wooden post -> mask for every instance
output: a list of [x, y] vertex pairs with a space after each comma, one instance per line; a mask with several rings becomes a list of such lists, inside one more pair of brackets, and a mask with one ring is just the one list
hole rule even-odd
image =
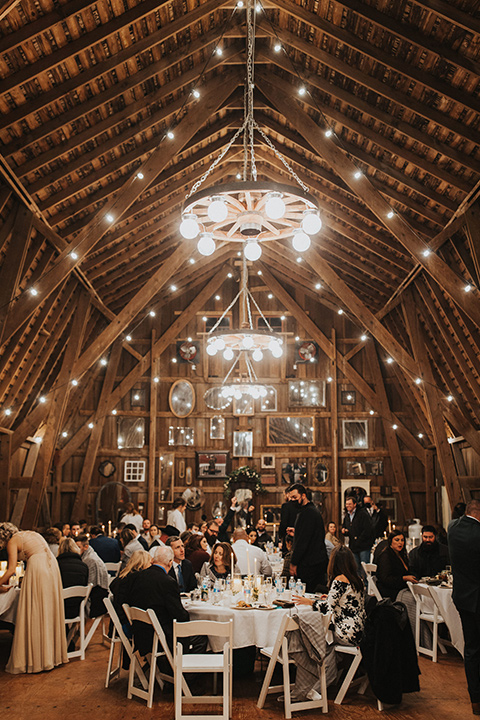
[[434, 467], [434, 454], [432, 450], [426, 448], [425, 455], [425, 462], [424, 473], [425, 487], [426, 509], [426, 518], [427, 524], [433, 524], [436, 520], [436, 512], [435, 503], [434, 482], [435, 478]]
[[155, 352], [155, 330], [152, 330], [151, 341], [151, 364], [150, 387], [149, 429], [149, 448], [148, 471], [147, 500], [147, 516], [155, 522], [157, 515], [155, 508], [156, 466], [157, 423], [158, 393], [158, 382], [155, 382], [154, 378], [159, 377], [160, 356]]
[[336, 362], [336, 331], [332, 327], [331, 338], [333, 352], [330, 364], [330, 375], [332, 379], [330, 386], [331, 397], [330, 401], [331, 409], [330, 425], [331, 429], [331, 444], [332, 448], [331, 455], [331, 473], [333, 493], [332, 508], [332, 516], [335, 520], [339, 528], [341, 524], [341, 510], [343, 503], [340, 494], [338, 456], [338, 438], [339, 434], [338, 425], [338, 372]]
[[10, 451], [11, 447], [11, 431], [3, 430], [0, 433], [0, 510], [3, 520], [8, 520], [10, 512], [10, 483], [11, 469], [10, 465], [11, 455]]

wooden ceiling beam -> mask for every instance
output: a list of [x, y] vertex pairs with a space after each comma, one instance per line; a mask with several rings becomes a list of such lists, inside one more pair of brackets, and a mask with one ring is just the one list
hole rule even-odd
[[276, 106], [279, 111], [290, 116], [303, 136], [313, 145], [317, 151], [370, 208], [389, 231], [397, 238], [416, 261], [421, 265], [480, 328], [480, 308], [466, 298], [466, 294], [463, 289], [465, 283], [434, 253], [425, 258], [423, 254], [428, 248], [427, 244], [411, 230], [407, 222], [398, 215], [388, 218], [391, 208], [381, 195], [368, 183], [368, 179], [364, 176], [358, 180], [354, 179], [355, 166], [337, 147], [336, 142], [330, 140], [320, 133], [316, 124], [300, 107], [298, 102], [287, 95], [277, 86], [273, 86], [263, 78], [255, 80], [262, 91]]
[[[480, 104], [475, 96], [467, 93], [453, 86], [430, 73], [397, 57], [392, 53], [386, 53], [383, 49], [364, 40], [357, 35], [320, 17], [303, 6], [287, 0], [273, 0], [275, 5], [289, 15], [306, 24], [309, 29], [328, 37], [340, 45], [344, 45], [369, 60], [377, 63], [419, 85], [428, 91], [450, 100], [468, 110], [472, 110], [477, 115], [480, 111]], [[283, 38], [283, 31], [280, 29], [280, 37]]]
[[[176, 128], [175, 138], [162, 143], [149, 157], [141, 167], [145, 179], [140, 181], [131, 175], [126, 181], [124, 186], [90, 221], [71, 245], [61, 252], [48, 274], [38, 281], [36, 288], [41, 297], [46, 297], [57, 287], [59, 283], [76, 268], [94, 247], [107, 231], [109, 224], [106, 220], [106, 215], [110, 213], [115, 219], [119, 219], [149, 185], [174, 156], [217, 109], [227, 97], [230, 91], [221, 78], [211, 83], [208, 93], [205, 93], [202, 104], [194, 114], [190, 112], [180, 121]], [[23, 294], [16, 303], [15, 316], [5, 329], [4, 340], [8, 339], [15, 331], [34, 311], [32, 300], [29, 295]], [[70, 254], [74, 249], [78, 259], [73, 259]]]
[[17, 205], [15, 215], [15, 220], [11, 239], [4, 258], [2, 266], [0, 270], [0, 345], [4, 325], [10, 309], [10, 305], [18, 291], [20, 282], [24, 271], [24, 266], [31, 237], [32, 229], [32, 212], [23, 205]]
[[[300, 38], [292, 32], [282, 29], [280, 35], [280, 39], [299, 52], [304, 54], [325, 66], [331, 70], [337, 72], [364, 87], [410, 112], [414, 112], [425, 120], [449, 131], [471, 143], [480, 144], [480, 132], [431, 107], [430, 105], [401, 92], [379, 79], [368, 75], [360, 68], [355, 67], [308, 42]], [[275, 38], [276, 34], [275, 30], [265, 25], [265, 29]]]
[[476, 17], [459, 9], [451, 3], [444, 0], [412, 0], [415, 5], [423, 8], [426, 12], [431, 13], [446, 20], [454, 25], [457, 25], [468, 33], [480, 34], [480, 20]]

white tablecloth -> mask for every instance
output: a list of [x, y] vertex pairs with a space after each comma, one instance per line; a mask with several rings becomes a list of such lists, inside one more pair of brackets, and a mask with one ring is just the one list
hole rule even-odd
[[16, 587], [11, 589], [5, 593], [0, 593], [0, 620], [9, 623], [15, 623], [16, 614], [20, 592], [20, 588]]
[[439, 586], [430, 586], [430, 591], [434, 594], [441, 609], [441, 613], [449, 630], [450, 635], [453, 646], [464, 656], [464, 639], [460, 616], [452, 600], [452, 589]]
[[[287, 614], [291, 614], [291, 609], [276, 608], [272, 610], [260, 610], [256, 609], [238, 610], [200, 601], [201, 602], [186, 603], [185, 606], [188, 610], [191, 620], [213, 620], [226, 622], [233, 617], [233, 648], [240, 648], [254, 646], [260, 647], [272, 646], [275, 642], [282, 619]], [[215, 653], [221, 650], [222, 642], [218, 640], [218, 649], [215, 645], [213, 637], [212, 649]]]

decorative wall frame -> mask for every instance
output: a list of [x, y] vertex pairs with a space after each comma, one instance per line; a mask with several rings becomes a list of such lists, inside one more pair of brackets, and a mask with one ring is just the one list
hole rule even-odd
[[383, 459], [367, 460], [362, 458], [358, 460], [351, 459], [346, 461], [346, 474], [349, 476], [381, 476], [383, 475]]
[[169, 393], [169, 406], [171, 411], [176, 417], [183, 418], [191, 414], [195, 406], [195, 391], [192, 383], [185, 379], [179, 379], [174, 382], [171, 387]]
[[343, 438], [343, 449], [364, 449], [368, 448], [368, 420], [353, 420], [342, 420]]
[[143, 448], [145, 443], [145, 418], [117, 417], [117, 445], [118, 449], [129, 448]]
[[356, 405], [356, 391], [352, 390], [342, 390], [340, 394], [340, 403], [343, 405]]
[[242, 395], [242, 397], [238, 399], [234, 397], [233, 400], [233, 415], [238, 416], [254, 416], [254, 398], [246, 395]]
[[301, 340], [295, 342], [295, 363], [299, 364], [304, 363], [318, 363], [318, 347], [317, 343], [311, 340]]
[[194, 429], [189, 427], [185, 427], [169, 426], [168, 445], [171, 446], [194, 446]]
[[133, 409], [133, 407], [145, 407], [146, 403], [146, 389], [143, 387], [138, 387], [134, 388], [130, 391], [130, 405]]
[[225, 417], [218, 415], [210, 417], [209, 432], [209, 438], [212, 440], [225, 440]]
[[261, 457], [261, 468], [264, 469], [274, 469], [275, 467], [275, 455], [271, 454], [262, 454]]
[[208, 479], [222, 479], [226, 477], [229, 471], [229, 452], [204, 451], [206, 452], [196, 452], [197, 474], [197, 480]]
[[277, 412], [277, 389], [271, 386], [267, 386], [267, 395], [260, 398], [260, 410], [263, 412]]
[[311, 445], [315, 443], [315, 435], [314, 418], [311, 416], [280, 416], [276, 415], [267, 417], [267, 446], [290, 445]]
[[300, 483], [304, 484], [308, 483], [307, 459], [295, 459], [282, 463], [282, 471], [281, 475], [283, 483], [288, 484]]
[[264, 519], [268, 523], [275, 524], [279, 524], [281, 519], [281, 505], [260, 505], [260, 517]]
[[288, 405], [291, 407], [325, 407], [326, 402], [325, 395], [325, 381], [319, 380], [296, 380], [288, 380]]
[[233, 457], [252, 457], [253, 453], [253, 431], [235, 431], [233, 434]]
[[124, 482], [132, 482], [139, 483], [145, 481], [146, 467], [146, 460], [125, 460], [124, 465]]

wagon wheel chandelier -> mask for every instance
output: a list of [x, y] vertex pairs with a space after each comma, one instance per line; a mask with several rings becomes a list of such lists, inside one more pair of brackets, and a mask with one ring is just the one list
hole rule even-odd
[[[184, 203], [179, 231], [185, 239], [198, 238], [197, 248], [200, 254], [208, 256], [215, 252], [217, 242], [229, 242], [240, 243], [245, 257], [251, 261], [258, 260], [262, 253], [262, 243], [273, 240], [291, 239], [293, 247], [297, 252], [307, 251], [311, 244], [311, 237], [320, 231], [322, 224], [316, 199], [309, 193], [309, 189], [297, 175], [256, 122], [254, 118], [254, 77], [255, 15], [253, 1], [249, 0], [247, 8], [247, 59], [243, 123], [201, 178], [193, 185]], [[298, 186], [258, 181], [254, 145], [254, 133], [255, 129], [283, 164]], [[243, 175], [237, 175], [238, 181], [199, 189], [218, 165], [237, 139], [243, 133]]]
[[[206, 341], [206, 353], [213, 358], [221, 351], [224, 359], [233, 362], [220, 387], [208, 389], [204, 396], [205, 404], [212, 409], [219, 410], [225, 409], [233, 399], [240, 400], [244, 397], [255, 399], [266, 397], [272, 387], [259, 382], [253, 363], [261, 361], [268, 351], [274, 359], [283, 356], [283, 339], [273, 330], [248, 287], [248, 271], [246, 258], [244, 254], [240, 290], [209, 332]], [[240, 329], [221, 330], [222, 321], [238, 300], [240, 311]], [[252, 313], [252, 304], [265, 324], [265, 329], [254, 328]], [[239, 370], [239, 377], [234, 377], [234, 369]]]

